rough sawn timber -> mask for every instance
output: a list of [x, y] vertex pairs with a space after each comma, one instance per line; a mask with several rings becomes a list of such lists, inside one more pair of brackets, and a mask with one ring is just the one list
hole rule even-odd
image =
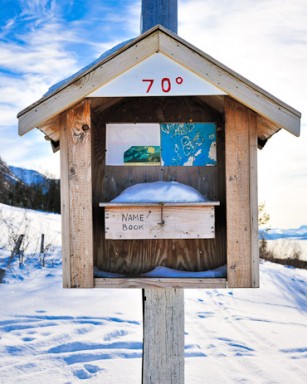
[[145, 289], [143, 292], [143, 319], [144, 329], [143, 333], [144, 337], [143, 356], [142, 384], [184, 384], [184, 293], [183, 289]]
[[255, 113], [241, 104], [229, 98], [225, 98], [225, 130], [226, 152], [226, 204], [227, 226], [227, 278], [229, 287], [235, 287], [250, 288], [259, 286], [259, 277], [257, 271], [259, 267], [258, 252], [258, 214], [257, 191], [257, 142], [256, 129], [257, 122]]
[[148, 288], [185, 288], [194, 289], [198, 288], [205, 289], [214, 289], [225, 288], [227, 287], [226, 278], [159, 278], [134, 278], [95, 278], [95, 288]]
[[191, 203], [190, 205], [186, 203], [176, 204], [169, 203], [159, 204], [113, 204], [101, 203], [100, 206], [105, 206], [105, 239], [111, 239], [173, 239], [180, 238], [184, 239], [207, 238], [214, 238], [215, 232], [214, 205], [218, 205], [218, 202]]
[[61, 197], [63, 260], [63, 286], [69, 288], [92, 288], [94, 285], [93, 274], [93, 235], [92, 212], [92, 192], [91, 123], [90, 102], [85, 99], [82, 103], [62, 114], [61, 119]]

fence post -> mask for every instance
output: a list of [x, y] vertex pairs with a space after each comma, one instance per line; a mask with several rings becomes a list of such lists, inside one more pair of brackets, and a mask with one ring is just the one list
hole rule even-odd
[[24, 234], [20, 234], [22, 235], [19, 235], [18, 239], [12, 252], [11, 251], [10, 260], [13, 259], [16, 254], [19, 253], [20, 248], [23, 240], [24, 238]]
[[41, 233], [41, 238], [40, 253], [43, 254], [44, 252], [44, 236], [46, 235], [42, 234]]
[[[19, 253], [22, 242], [24, 238], [24, 234], [20, 234], [18, 238], [13, 250], [12, 251], [7, 263], [6, 268], [8, 268], [13, 260], [14, 256]], [[4, 277], [6, 272], [6, 270], [2, 269], [0, 269], [0, 283], [2, 283]]]

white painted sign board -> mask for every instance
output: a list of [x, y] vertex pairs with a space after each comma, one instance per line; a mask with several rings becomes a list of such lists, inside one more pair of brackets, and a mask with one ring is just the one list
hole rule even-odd
[[100, 203], [99, 206], [105, 208], [105, 239], [186, 239], [209, 238], [214, 238], [215, 234], [215, 217], [214, 206], [219, 204], [219, 202], [207, 202], [205, 203], [166, 203], [162, 205], [158, 203], [136, 204], [132, 204]]
[[107, 97], [140, 96], [177, 96], [200, 95], [226, 95], [224, 92], [201, 77], [182, 66], [175, 61], [160, 53], [156, 53], [98, 89], [88, 96], [93, 97]]

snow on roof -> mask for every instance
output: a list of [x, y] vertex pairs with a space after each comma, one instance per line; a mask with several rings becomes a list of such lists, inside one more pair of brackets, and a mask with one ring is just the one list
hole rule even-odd
[[67, 78], [62, 80], [55, 84], [51, 86], [47, 92], [43, 95], [43, 97], [47, 97], [58, 90], [74, 80], [85, 72], [92, 69], [93, 68], [102, 61], [112, 55], [135, 39], [136, 38], [133, 38], [120, 43], [110, 49], [106, 51], [95, 60], [86, 66], [84, 67], [74, 74]]

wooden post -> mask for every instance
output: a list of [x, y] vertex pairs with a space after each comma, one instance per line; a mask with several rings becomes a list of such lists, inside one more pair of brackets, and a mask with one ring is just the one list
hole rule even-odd
[[257, 190], [257, 133], [256, 135], [257, 123], [256, 114], [248, 108], [236, 101], [228, 97], [225, 97], [225, 135], [226, 149], [225, 153], [226, 161], [226, 190], [227, 222], [227, 278], [229, 287], [239, 287], [246, 288], [259, 286], [259, 281], [258, 270], [259, 266], [258, 251], [258, 213]]
[[63, 286], [67, 287], [92, 288], [94, 283], [93, 276], [93, 228], [92, 205], [92, 175], [91, 124], [90, 101], [85, 99], [78, 105], [65, 112], [61, 116], [61, 134], [60, 138], [61, 154], [61, 197], [62, 231], [63, 275]]
[[45, 235], [43, 234], [41, 234], [41, 239], [40, 250], [40, 254], [44, 254], [44, 239]]
[[184, 384], [184, 289], [145, 289], [143, 292], [143, 323], [144, 331], [143, 362], [143, 373], [142, 384]]
[[12, 251], [10, 256], [9, 263], [10, 263], [15, 256], [15, 255], [19, 253], [21, 245], [23, 241], [25, 235], [24, 234], [20, 234], [22, 235], [19, 235], [18, 240], [17, 240], [13, 250]]

